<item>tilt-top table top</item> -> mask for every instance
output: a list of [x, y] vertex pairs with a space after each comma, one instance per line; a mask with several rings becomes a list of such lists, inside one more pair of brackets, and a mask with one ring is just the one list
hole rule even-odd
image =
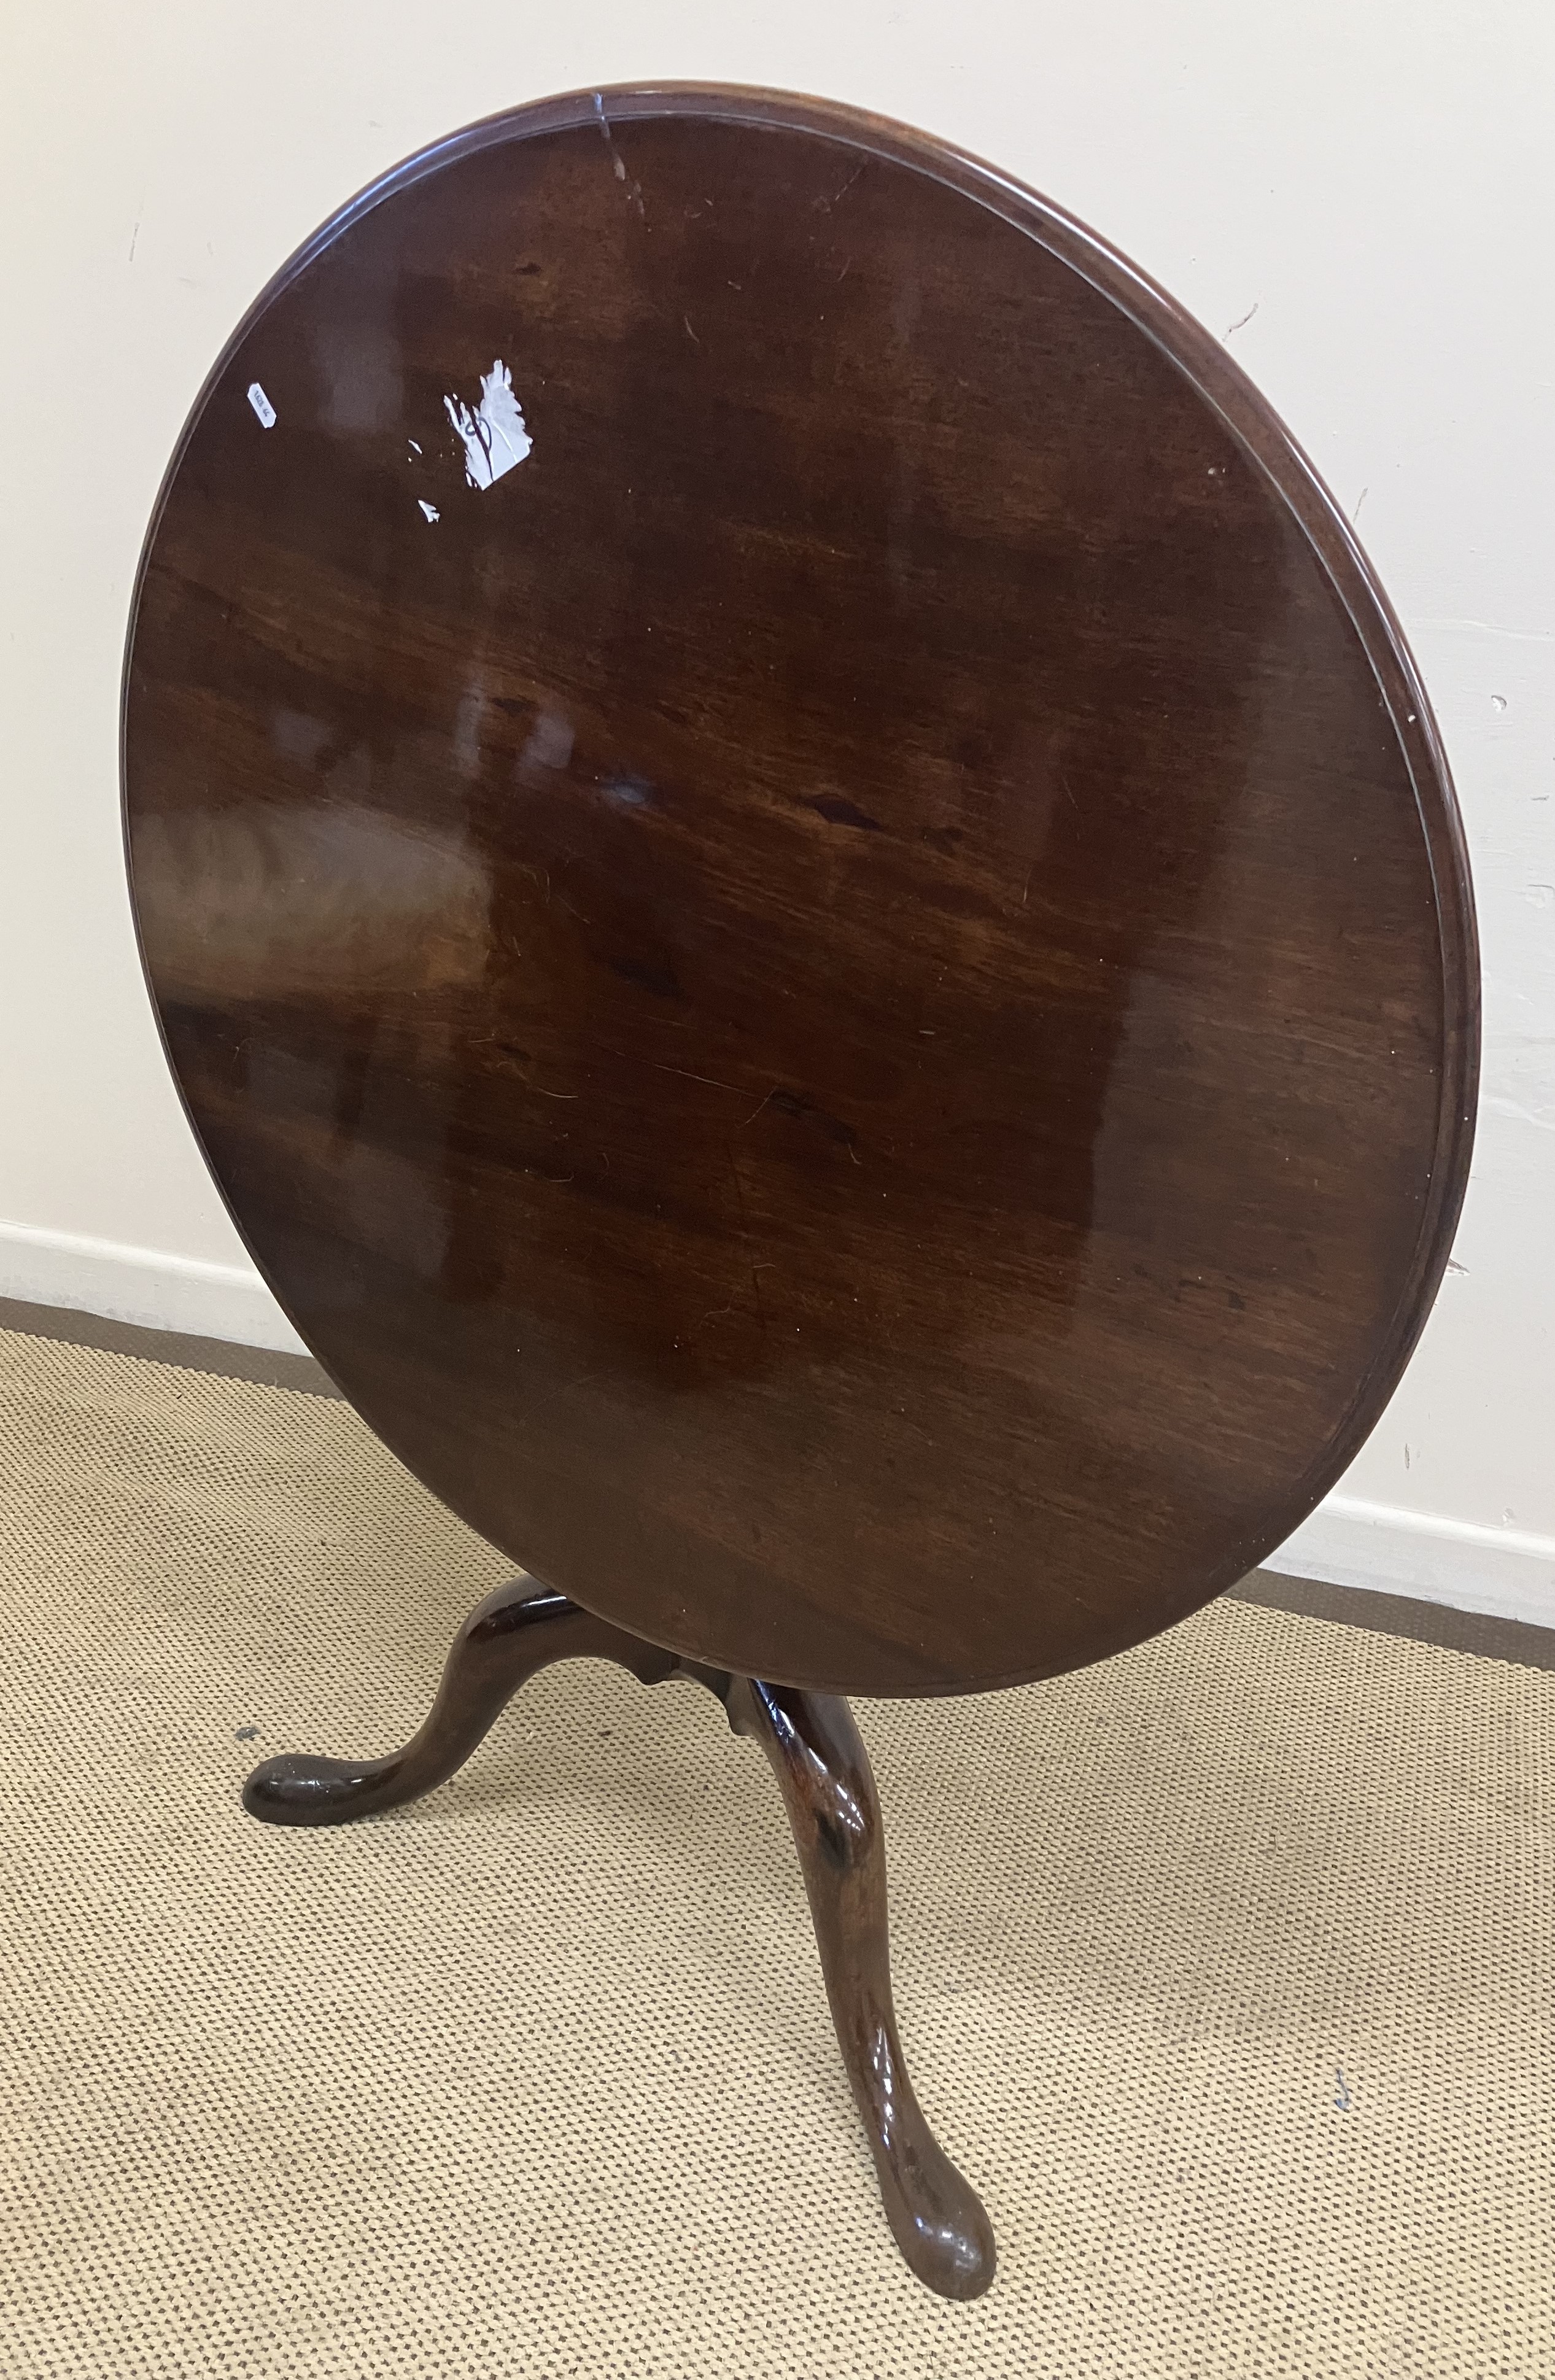
[[1099, 1658], [1184, 1615], [1270, 1552], [1331, 1484], [1382, 1410], [1444, 1267], [1467, 1165], [1477, 1039], [1473, 908], [1453, 798], [1421, 687], [1367, 565], [1291, 440], [1221, 349], [1127, 263], [1052, 206], [925, 137], [820, 103], [698, 88], [577, 95], [471, 128], [391, 176], [318, 235], [261, 298], [214, 370], [173, 463], [148, 542], [127, 667], [124, 776], [137, 917], [168, 1053], [208, 1160], [261, 1269], [342, 1390], [431, 1488], [538, 1578], [654, 1643], [742, 1673], [841, 1691], [942, 1692], [1014, 1682]]

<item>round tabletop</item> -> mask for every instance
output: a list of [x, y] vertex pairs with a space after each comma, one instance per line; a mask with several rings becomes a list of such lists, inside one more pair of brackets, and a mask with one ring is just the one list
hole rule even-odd
[[1288, 435], [1222, 350], [1131, 265], [1051, 205], [932, 140], [843, 108], [771, 94], [686, 88], [579, 94], [491, 120], [428, 151], [346, 207], [263, 293], [211, 375], [169, 470], [145, 551], [127, 666], [124, 778], [138, 924], [169, 1057], [209, 1162], [258, 1265], [298, 1330], [364, 1417], [435, 1492], [538, 1578], [637, 1633], [720, 1668], [841, 1692], [944, 1692], [1012, 1682], [1095, 1659], [1183, 1617], [1270, 1553], [1340, 1475], [1391, 1394], [1444, 1267], [1467, 1168], [1478, 1031], [1473, 917], [1462, 836], [1440, 745], [1403, 639], [1354, 540]]

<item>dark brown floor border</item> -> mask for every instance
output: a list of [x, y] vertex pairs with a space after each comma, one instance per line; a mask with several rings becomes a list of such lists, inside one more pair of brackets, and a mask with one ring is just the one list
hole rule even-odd
[[50, 1340], [154, 1361], [211, 1375], [332, 1398], [341, 1394], [314, 1358], [237, 1344], [215, 1339], [133, 1326], [74, 1309], [47, 1306], [0, 1297], [0, 1328]]
[[1448, 1649], [1488, 1657], [1545, 1670], [1555, 1670], [1555, 1629], [1379, 1591], [1356, 1589], [1262, 1570], [1252, 1572], [1228, 1593], [1235, 1599], [1381, 1633]]
[[[1230, 1591], [1231, 1598], [1450, 1649], [1555, 1670], [1555, 1630], [1395, 1595], [1349, 1588], [1268, 1571], [1255, 1571]], [[132, 1326], [82, 1312], [0, 1298], [0, 1328], [219, 1376], [334, 1399], [341, 1394], [316, 1360], [206, 1338]]]

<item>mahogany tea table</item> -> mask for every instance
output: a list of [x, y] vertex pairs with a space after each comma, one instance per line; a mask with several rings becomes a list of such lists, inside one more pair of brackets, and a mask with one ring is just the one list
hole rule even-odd
[[993, 2277], [991, 2227], [913, 2097], [892, 2011], [881, 1819], [846, 1694], [950, 1694], [1046, 1677], [1127, 1648], [1200, 1607], [1274, 1549], [1342, 1472], [1396, 1383], [1444, 1269], [1469, 1160], [1477, 1050], [1477, 961], [1464, 845], [1440, 741], [1400, 630], [1352, 534], [1293, 441], [1221, 346], [1102, 240], [1001, 173], [905, 128], [810, 99], [696, 86], [577, 93], [489, 119], [424, 152], [358, 198], [303, 247], [254, 304], [201, 392], [159, 497], [135, 598], [123, 704], [126, 825], [144, 962], [172, 1068], [213, 1172], [265, 1281], [344, 1394], [424, 1483], [524, 1570], [467, 1623], [426, 1726], [386, 1760], [273, 1759], [245, 1789], [256, 1817], [317, 1826], [387, 1808], [446, 1779], [538, 1666], [581, 1653], [705, 1682], [771, 1761], [794, 1826], [844, 2057], [901, 2251], [932, 2289], [971, 2298]]

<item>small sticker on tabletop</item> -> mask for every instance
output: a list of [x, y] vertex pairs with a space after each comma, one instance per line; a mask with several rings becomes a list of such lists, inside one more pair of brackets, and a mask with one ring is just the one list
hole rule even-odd
[[277, 417], [275, 411], [261, 384], [256, 381], [247, 390], [248, 400], [261, 423], [266, 429], [274, 426]]

